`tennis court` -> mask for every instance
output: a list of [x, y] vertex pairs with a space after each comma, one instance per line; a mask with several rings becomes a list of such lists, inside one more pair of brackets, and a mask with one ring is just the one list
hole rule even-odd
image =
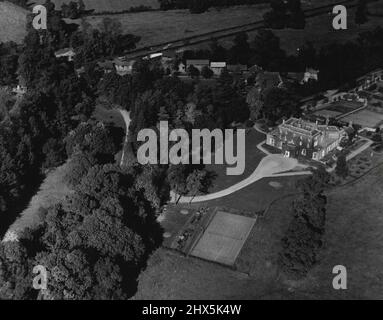
[[228, 265], [233, 265], [240, 251], [255, 223], [257, 219], [229, 213], [222, 211], [218, 211], [203, 234], [196, 245], [191, 252], [192, 255], [201, 258]]

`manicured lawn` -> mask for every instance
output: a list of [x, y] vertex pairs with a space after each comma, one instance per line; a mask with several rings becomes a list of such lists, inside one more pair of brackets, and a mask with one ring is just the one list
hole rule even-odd
[[[267, 208], [270, 202], [288, 193], [294, 192], [296, 181], [305, 176], [292, 176], [288, 177], [266, 178], [260, 180], [247, 187], [227, 196], [214, 200], [198, 203], [198, 205], [205, 206], [219, 206], [254, 212], [258, 212]], [[282, 187], [278, 188], [274, 188], [269, 183], [271, 182], [279, 182]]]
[[[266, 155], [258, 149], [257, 146], [259, 143], [265, 139], [265, 135], [262, 134], [253, 129], [248, 129], [246, 134], [245, 161], [245, 169], [242, 175], [227, 175], [226, 172], [227, 164], [220, 165], [214, 164], [210, 165], [206, 165], [206, 169], [213, 172], [217, 175], [214, 181], [212, 186], [209, 191], [210, 193], [222, 190], [248, 177], [257, 167], [262, 158]], [[234, 151], [236, 152], [236, 139], [235, 137]]]
[[[279, 250], [280, 241], [291, 218], [291, 213], [289, 209], [291, 197], [276, 203], [270, 210], [265, 218], [258, 219], [245, 245], [240, 253], [236, 263], [237, 271], [212, 263], [191, 257], [184, 257], [164, 249], [160, 249], [150, 258], [147, 270], [141, 274], [137, 293], [134, 299], [261, 299], [271, 292], [278, 291], [284, 298], [289, 295], [288, 291], [276, 280], [278, 275], [275, 264]], [[224, 206], [230, 206], [237, 209], [250, 211], [265, 208], [271, 199], [277, 198], [284, 194], [291, 192], [297, 178], [264, 179], [242, 190], [237, 193], [221, 199], [202, 204], [213, 206], [218, 204]], [[279, 189], [272, 188], [268, 183], [272, 181], [279, 181], [283, 187]]]

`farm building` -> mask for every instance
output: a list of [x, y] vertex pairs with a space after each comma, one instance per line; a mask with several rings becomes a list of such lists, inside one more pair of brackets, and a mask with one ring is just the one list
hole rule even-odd
[[345, 134], [344, 130], [334, 126], [321, 125], [300, 119], [295, 118], [291, 118], [285, 121], [274, 130], [268, 134], [266, 143], [281, 150], [285, 157], [303, 157], [308, 159], [319, 160], [321, 159], [338, 147]]
[[213, 71], [214, 75], [218, 76], [221, 75], [222, 71], [226, 68], [226, 62], [211, 62], [210, 65], [210, 69]]
[[187, 60], [186, 63], [186, 70], [187, 70], [189, 66], [193, 65], [196, 68], [201, 72], [202, 68], [206, 66], [207, 67], [209, 67], [210, 61], [208, 60]]

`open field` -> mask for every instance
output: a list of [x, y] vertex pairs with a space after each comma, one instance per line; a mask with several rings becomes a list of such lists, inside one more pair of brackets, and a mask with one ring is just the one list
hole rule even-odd
[[[210, 8], [208, 11], [201, 14], [190, 14], [188, 10], [153, 11], [151, 12], [129, 13], [113, 16], [114, 19], [118, 19], [122, 23], [123, 29], [126, 33], [132, 33], [142, 37], [139, 47], [151, 46], [160, 43], [169, 42], [188, 37], [232, 27], [241, 26], [250, 23], [261, 21], [265, 12], [269, 10], [269, 4], [260, 4], [256, 5], [247, 5], [224, 8]], [[307, 9], [340, 2], [335, 0], [323, 0], [320, 4], [311, 0], [302, 2], [302, 8]], [[88, 17], [87, 21], [96, 27], [106, 15], [94, 17]]]
[[13, 41], [19, 43], [23, 40], [26, 34], [26, 27], [27, 17], [28, 11], [20, 7], [7, 2], [0, 2], [0, 43], [2, 42]]
[[[61, 166], [51, 171], [47, 176], [41, 185], [38, 192], [32, 198], [27, 208], [21, 213], [19, 217], [9, 228], [8, 232], [14, 233], [18, 235], [26, 228], [36, 228], [42, 221], [44, 211], [58, 203], [71, 193], [71, 189], [66, 184], [63, 180], [67, 170], [67, 162]], [[5, 238], [7, 238], [6, 234]]]
[[[203, 33], [257, 21], [262, 19], [263, 13], [267, 11], [268, 5], [258, 5], [256, 6], [242, 6], [218, 9], [211, 9], [207, 12], [195, 15], [190, 14], [188, 10], [154, 11], [150, 12], [130, 13], [112, 16], [113, 19], [118, 19], [122, 24], [123, 29], [126, 33], [130, 33], [143, 37], [138, 45], [141, 47], [163, 42], [176, 40], [185, 37], [196, 35]], [[105, 16], [102, 16], [96, 16], [88, 17], [87, 21], [96, 27]]]
[[[348, 9], [348, 28], [345, 30], [334, 30], [332, 26], [332, 20], [334, 16], [332, 13], [325, 15], [314, 17], [306, 21], [306, 28], [303, 30], [275, 30], [275, 34], [281, 39], [281, 46], [288, 54], [295, 54], [297, 49], [298, 48], [307, 41], [312, 41], [315, 47], [319, 48], [334, 42], [345, 42], [356, 39], [358, 34], [361, 32], [371, 30], [378, 26], [383, 26], [383, 17], [370, 17], [368, 22], [360, 26], [356, 25], [354, 21], [355, 9]], [[371, 12], [375, 12], [381, 4], [380, 2], [374, 3], [369, 3], [369, 9]]]
[[[132, 7], [140, 6], [141, 5], [148, 6], [154, 9], [159, 9], [159, 1], [155, 0], [83, 0], [87, 10], [93, 9], [97, 12], [107, 12], [105, 11], [114, 12], [118, 12], [129, 9]], [[63, 3], [68, 3], [73, 0], [53, 0], [52, 2], [56, 5], [56, 9], [60, 9]], [[32, 0], [28, 3], [44, 4], [46, 0]]]

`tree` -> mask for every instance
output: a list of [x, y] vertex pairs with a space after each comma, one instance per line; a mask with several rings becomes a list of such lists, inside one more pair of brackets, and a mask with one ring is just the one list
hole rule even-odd
[[291, 91], [284, 88], [274, 88], [266, 89], [264, 94], [265, 96], [262, 111], [263, 116], [270, 121], [275, 122], [279, 120], [283, 117], [288, 118], [292, 116], [298, 116], [301, 111], [299, 106], [298, 99]]
[[256, 35], [252, 44], [254, 54], [251, 63], [259, 66], [266, 70], [270, 70], [271, 71], [275, 70], [280, 71], [284, 69], [286, 54], [280, 47], [280, 42], [279, 38], [274, 35], [272, 31], [268, 30], [260, 29]]
[[193, 78], [198, 78], [200, 74], [200, 72], [195, 66], [191, 65], [190, 65], [187, 70], [189, 76]]
[[242, 64], [247, 65], [252, 54], [253, 53], [250, 47], [250, 45], [248, 41], [248, 34], [244, 32], [236, 35], [233, 41], [233, 45], [228, 51], [228, 61], [230, 64], [234, 64], [238, 63]]
[[304, 29], [305, 27], [305, 15], [301, 7], [301, 1], [299, 0], [288, 0], [287, 5], [288, 14], [287, 17], [287, 27], [293, 28], [296, 29]]
[[262, 91], [261, 89], [256, 87], [257, 86], [253, 86], [251, 90], [247, 93], [246, 101], [249, 106], [250, 114], [250, 119], [255, 120], [257, 120], [261, 115], [264, 104]]
[[346, 160], [346, 156], [343, 154], [342, 154], [338, 156], [336, 166], [335, 171], [338, 176], [343, 178], [347, 177], [347, 176], [349, 172], [348, 165]]
[[64, 176], [64, 180], [68, 185], [70, 187], [76, 187], [80, 183], [82, 178], [86, 175], [90, 168], [97, 164], [97, 161], [91, 154], [82, 152], [74, 153], [68, 163], [67, 168], [66, 175]]
[[186, 181], [190, 168], [189, 170], [188, 166], [182, 165], [170, 165], [169, 169], [168, 170], [168, 180], [170, 187], [170, 189], [177, 193], [178, 195], [182, 196], [187, 194], [188, 192]]
[[209, 187], [211, 184], [211, 180], [207, 171], [199, 169], [195, 170], [189, 174], [186, 180], [186, 187], [188, 191], [192, 196], [191, 202], [194, 197], [200, 192], [207, 192]]
[[9, 112], [13, 106], [15, 102], [15, 100], [12, 95], [9, 89], [5, 88], [0, 88], [0, 121], [1, 121], [5, 118], [9, 117]]
[[302, 192], [302, 196], [293, 202], [292, 209], [294, 216], [282, 241], [282, 250], [279, 255], [278, 264], [285, 273], [298, 277], [304, 276], [316, 262], [319, 251], [323, 243], [322, 239], [325, 231], [326, 209], [327, 199], [323, 192], [325, 186], [328, 181], [329, 176], [323, 168], [313, 171], [312, 175], [302, 182], [298, 183], [298, 189]]
[[133, 176], [125, 174], [115, 165], [105, 165], [92, 167], [68, 197], [57, 205], [48, 209], [42, 225], [21, 237], [19, 242], [0, 243], [0, 297], [10, 299], [36, 299], [37, 292], [31, 286], [31, 274], [30, 266], [43, 265], [49, 273], [48, 290], [40, 290], [39, 299], [127, 299], [135, 292], [136, 280], [149, 255], [162, 242], [162, 233], [155, 219], [155, 212], [150, 203], [136, 187]]
[[111, 130], [100, 122], [89, 122], [85, 123], [82, 123], [65, 138], [66, 147], [68, 158], [77, 152], [83, 152], [92, 155], [100, 163], [104, 163], [111, 162], [120, 145], [121, 141], [117, 142], [114, 139]]
[[287, 13], [287, 9], [285, 4], [283, 0], [271, 0], [270, 4], [271, 8], [271, 10], [265, 13], [263, 17], [265, 22], [266, 27], [276, 29], [282, 29], [285, 27], [286, 23]]
[[0, 242], [0, 299], [9, 300], [9, 299], [20, 300], [28, 299], [36, 296], [36, 290], [33, 289], [32, 285], [32, 272], [26, 248], [24, 247], [22, 243], [15, 241]]
[[190, 0], [189, 9], [191, 14], [197, 14], [202, 13], [208, 10], [210, 5], [209, 2], [210, 1], [202, 0]]
[[201, 70], [201, 76], [205, 78], [206, 79], [211, 79], [214, 74], [212, 70], [207, 66], [204, 66]]
[[359, 0], [357, 6], [357, 8], [355, 14], [355, 22], [358, 26], [359, 25], [366, 23], [368, 21], [367, 14], [367, 1], [365, 0]]

